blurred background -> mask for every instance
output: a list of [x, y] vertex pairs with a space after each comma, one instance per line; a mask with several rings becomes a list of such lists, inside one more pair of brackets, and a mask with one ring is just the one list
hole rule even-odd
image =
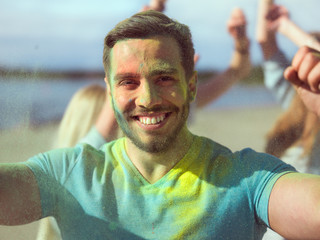
[[[139, 11], [143, 6], [148, 4], [149, 0], [86, 1], [80, 0], [58, 1], [28, 0], [0, 0], [0, 114], [0, 129], [8, 128], [22, 125], [36, 125], [60, 119], [68, 101], [76, 90], [89, 82], [98, 82], [103, 84], [102, 50], [104, 37], [115, 24]], [[195, 68], [201, 73], [212, 73], [223, 70], [229, 63], [233, 47], [233, 42], [226, 29], [226, 23], [233, 8], [238, 7], [242, 8], [247, 18], [248, 24], [247, 30], [251, 43], [251, 61], [256, 67], [250, 77], [250, 82], [262, 82], [262, 73], [258, 70], [263, 57], [255, 38], [256, 19], [258, 4], [258, 0], [232, 0], [224, 1], [202, 0], [167, 0], [165, 14], [190, 26], [196, 51], [201, 56]], [[320, 19], [319, 13], [320, 5], [319, 0], [278, 0], [277, 4], [284, 4], [291, 14], [291, 18], [303, 29], [307, 31], [317, 30]], [[229, 93], [207, 107], [219, 107], [222, 103], [242, 105], [266, 103], [270, 104], [272, 100], [264, 89], [252, 88], [252, 94], [259, 96], [256, 101], [246, 98], [248, 87], [235, 90], [235, 85]], [[294, 44], [280, 35], [279, 44], [289, 58], [293, 56], [297, 49]], [[235, 97], [240, 101], [234, 101]]]
[[[103, 39], [107, 32], [112, 29], [115, 24], [139, 11], [143, 5], [147, 5], [149, 0], [119, 0], [115, 1], [107, 0], [86, 1], [82, 0], [57, 1], [30, 0], [26, 1], [22, 0], [0, 0], [0, 21], [1, 25], [0, 32], [0, 66], [7, 68], [21, 68], [35, 70], [75, 70], [102, 71], [101, 59], [102, 55]], [[260, 50], [254, 40], [258, 0], [230, 0], [226, 1], [202, 0], [167, 0], [165, 14], [189, 26], [192, 32], [196, 51], [201, 57], [197, 66], [200, 70], [217, 69], [223, 69], [228, 63], [232, 49], [232, 41], [226, 30], [226, 23], [233, 8], [237, 6], [243, 9], [246, 15], [248, 23], [248, 34], [251, 39], [252, 60], [258, 65], [261, 60]], [[291, 14], [291, 19], [306, 31], [318, 30], [320, 18], [319, 14], [320, 4], [319, 0], [278, 0], [276, 3], [285, 5]], [[281, 48], [285, 50], [288, 55], [292, 56], [296, 49], [291, 42], [284, 38], [280, 40]]]

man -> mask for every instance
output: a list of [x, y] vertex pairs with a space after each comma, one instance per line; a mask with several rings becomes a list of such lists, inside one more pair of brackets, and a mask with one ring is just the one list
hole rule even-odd
[[186, 126], [190, 102], [195, 98], [197, 77], [193, 61], [194, 51], [189, 29], [184, 25], [170, 19], [161, 13], [153, 11], [139, 13], [120, 23], [106, 36], [103, 59], [106, 75], [107, 88], [117, 120], [126, 137], [107, 144], [98, 151], [87, 145], [79, 145], [72, 149], [64, 149], [56, 150], [33, 157], [26, 163], [0, 165], [0, 223], [10, 225], [27, 223], [47, 216], [53, 216], [57, 219], [63, 239], [241, 239], [260, 239], [268, 225], [288, 238], [320, 238], [320, 218], [319, 213], [320, 177], [296, 173], [292, 167], [269, 155], [257, 153], [249, 149], [234, 153], [228, 149], [208, 139], [193, 135]]

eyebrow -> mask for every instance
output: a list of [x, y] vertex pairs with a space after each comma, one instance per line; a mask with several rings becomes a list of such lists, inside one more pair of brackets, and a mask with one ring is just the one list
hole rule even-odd
[[[152, 70], [148, 75], [150, 77], [160, 75], [164, 75], [168, 74], [170, 75], [179, 73], [177, 72], [179, 71], [175, 68], [174, 68], [168, 67], [170, 68], [160, 68]], [[124, 79], [133, 78], [139, 78], [140, 76], [140, 74], [136, 73], [120, 73], [116, 75], [115, 74], [114, 80], [117, 82]]]
[[161, 75], [170, 74], [174, 74], [178, 73], [178, 70], [175, 68], [171, 68], [171, 67], [169, 68], [161, 68], [152, 70], [150, 74], [149, 74], [150, 76]]
[[123, 79], [134, 78], [136, 78], [140, 76], [140, 74], [130, 73], [120, 73], [116, 75], [115, 75], [114, 79], [115, 81], [119, 81]]

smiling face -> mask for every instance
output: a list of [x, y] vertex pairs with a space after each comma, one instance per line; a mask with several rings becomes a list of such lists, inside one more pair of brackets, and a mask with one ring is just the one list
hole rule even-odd
[[186, 122], [188, 116], [190, 99], [194, 98], [195, 93], [196, 75], [194, 74], [190, 80], [186, 80], [185, 72], [181, 64], [181, 59], [178, 44], [174, 39], [166, 37], [157, 36], [157, 37], [145, 39], [132, 39], [121, 41], [115, 44], [111, 52], [109, 82], [108, 91], [112, 98], [112, 102], [116, 117], [119, 124], [124, 133], [131, 141], [136, 146], [142, 150], [148, 152], [162, 152], [172, 145], [177, 138], [182, 138], [187, 133]]

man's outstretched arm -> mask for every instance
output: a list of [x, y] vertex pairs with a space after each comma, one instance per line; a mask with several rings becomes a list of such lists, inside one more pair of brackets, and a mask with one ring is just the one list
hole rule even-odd
[[320, 239], [320, 176], [308, 174], [296, 173], [289, 173], [279, 178], [272, 191], [269, 202], [269, 221], [272, 229], [287, 239]]
[[16, 164], [5, 164], [1, 163], [0, 166], [0, 225], [17, 225], [29, 223], [36, 220], [40, 219], [41, 215], [41, 210], [40, 195], [37, 182], [31, 170], [25, 165], [20, 163]]

